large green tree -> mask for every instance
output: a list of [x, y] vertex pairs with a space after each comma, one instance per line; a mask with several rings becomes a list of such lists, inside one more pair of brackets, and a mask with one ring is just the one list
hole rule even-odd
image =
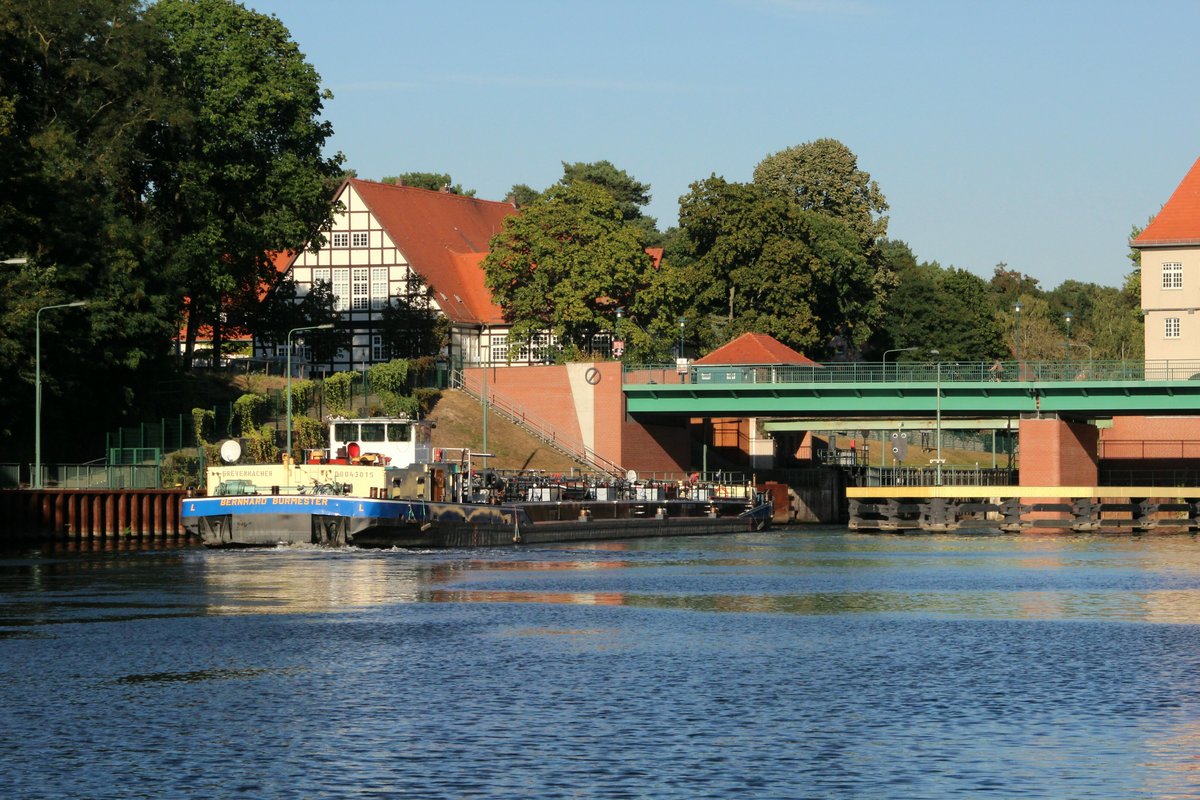
[[340, 176], [341, 156], [325, 157], [322, 151], [333, 129], [319, 117], [328, 94], [321, 91], [318, 77], [278, 18], [254, 12], [230, 0], [159, 0], [146, 14], [162, 40], [159, 60], [181, 119], [158, 130], [160, 153], [152, 168], [150, 207], [163, 226], [162, 234], [170, 252], [171, 275], [188, 299], [185, 362], [189, 361], [200, 325], [212, 326], [215, 349], [222, 339], [222, 303], [240, 288], [273, 280], [270, 254], [313, 239], [331, 218], [330, 196]]
[[138, 392], [167, 357], [175, 312], [174, 292], [155, 247], [158, 238], [154, 219], [142, 205], [150, 184], [148, 168], [155, 158], [154, 131], [171, 120], [173, 112], [152, 59], [154, 36], [139, 19], [140, 4], [131, 0], [3, 0], [0, 4], [0, 176], [0, 258], [25, 257], [27, 264], [0, 266], [0, 372], [0, 447], [31, 448], [35, 323], [37, 308], [79, 299], [90, 301], [87, 311], [59, 310], [42, 315], [42, 388], [47, 417], [73, 419], [69, 434], [57, 435], [65, 427], [47, 424], [43, 438], [48, 458], [60, 447], [74, 455], [81, 442], [95, 442], [86, 431], [116, 421], [132, 409]]
[[609, 192], [587, 181], [552, 186], [519, 214], [506, 219], [502, 230], [491, 240], [490, 251], [483, 263], [488, 287], [513, 326], [511, 336], [514, 346], [548, 329], [557, 336], [564, 356], [569, 358], [589, 350], [594, 334], [614, 330], [616, 308], [630, 308], [640, 287], [646, 284], [651, 261], [645, 251], [642, 229], [625, 221], [620, 207]]
[[702, 349], [718, 345], [747, 330], [768, 333], [795, 348], [820, 357], [851, 357], [866, 344], [879, 323], [893, 279], [874, 242], [864, 243], [858, 230], [834, 215], [805, 208], [791, 196], [753, 184], [737, 184], [715, 176], [691, 185], [691, 191], [681, 199], [680, 223], [691, 251], [687, 264], [696, 293], [689, 317], [696, 321], [695, 335]]
[[887, 315], [883, 324], [888, 349], [916, 347], [920, 349], [899, 355], [900, 359], [930, 360], [930, 350], [937, 349], [939, 360], [974, 361], [1010, 358], [1009, 343], [991, 302], [989, 285], [981, 278], [967, 271], [953, 268], [946, 269], [935, 263], [913, 263], [899, 271], [897, 285], [891, 295]]
[[858, 167], [856, 155], [845, 145], [836, 139], [824, 138], [789, 148], [766, 157], [755, 167], [753, 181], [769, 193], [791, 200], [802, 210], [812, 211], [840, 220], [858, 234], [865, 245], [871, 246], [886, 234], [887, 220], [883, 213], [888, 207], [883, 194], [869, 174]]

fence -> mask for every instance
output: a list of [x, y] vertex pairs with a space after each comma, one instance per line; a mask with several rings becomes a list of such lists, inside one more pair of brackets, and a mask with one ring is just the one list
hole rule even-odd
[[[685, 370], [688, 383], [713, 386], [725, 383], [811, 384], [872, 383], [1034, 382], [1095, 381], [1171, 381], [1200, 379], [1200, 360], [1125, 361], [1089, 360], [1064, 360], [1060, 361], [950, 362], [863, 362], [800, 365], [739, 365], [687, 366]], [[648, 364], [624, 366], [623, 381], [626, 385], [678, 382], [670, 375], [678, 370], [676, 365]]]

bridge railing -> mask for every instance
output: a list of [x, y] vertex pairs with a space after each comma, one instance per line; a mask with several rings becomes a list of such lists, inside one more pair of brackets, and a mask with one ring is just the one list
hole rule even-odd
[[922, 362], [855, 362], [818, 365], [690, 365], [683, 371], [673, 364], [626, 365], [623, 369], [623, 385], [668, 384], [682, 383], [718, 388], [723, 384], [815, 384], [823, 385], [847, 383], [1028, 382], [1126, 382], [1200, 380], [1200, 360], [1126, 361], [1098, 360], [1064, 360], [1056, 361]]

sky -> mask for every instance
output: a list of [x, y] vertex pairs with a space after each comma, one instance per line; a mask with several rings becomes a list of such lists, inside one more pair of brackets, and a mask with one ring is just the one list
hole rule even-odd
[[1200, 155], [1200, 99], [1190, 85], [1200, 73], [1200, 2], [1075, 0], [844, 0], [439, 0], [243, 0], [247, 7], [279, 17], [333, 96], [323, 111], [335, 132], [330, 145], [362, 179], [417, 171], [443, 173], [484, 199], [503, 200], [515, 183], [543, 189], [562, 177], [562, 162], [609, 161], [651, 187], [650, 213], [663, 229], [677, 223], [678, 202], [692, 183], [712, 175], [747, 182], [766, 155], [820, 138], [835, 138], [848, 146], [888, 199], [889, 238], [906, 241], [918, 258], [990, 278], [998, 263], [1031, 276], [1049, 291], [1068, 279], [1119, 287], [1130, 270], [1129, 233], [1158, 211]]

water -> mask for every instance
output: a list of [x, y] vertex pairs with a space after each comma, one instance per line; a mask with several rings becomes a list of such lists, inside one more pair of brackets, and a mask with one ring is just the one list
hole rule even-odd
[[1191, 536], [862, 536], [830, 528], [736, 536], [504, 550], [425, 552], [289, 549], [231, 552], [186, 549], [21, 553], [0, 560], [0, 795], [16, 798], [410, 797], [415, 798], [935, 798], [947, 797], [1200, 798], [1200, 541]]

